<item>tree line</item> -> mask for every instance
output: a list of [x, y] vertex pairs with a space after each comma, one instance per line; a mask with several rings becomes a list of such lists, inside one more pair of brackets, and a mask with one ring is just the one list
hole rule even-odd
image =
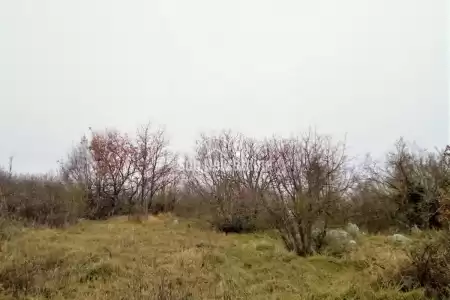
[[151, 213], [170, 211], [183, 216], [205, 218], [217, 229], [226, 232], [246, 232], [271, 228], [277, 231], [288, 249], [302, 256], [310, 255], [321, 251], [327, 230], [352, 221], [371, 233], [393, 229], [408, 230], [414, 226], [424, 229], [437, 228], [448, 228], [450, 176], [450, 148], [431, 151], [416, 149], [400, 138], [382, 163], [372, 161], [369, 155], [363, 163], [357, 165], [348, 155], [345, 143], [313, 131], [287, 138], [274, 136], [266, 139], [257, 139], [230, 131], [223, 131], [217, 134], [201, 134], [196, 142], [194, 154], [182, 156], [171, 149], [169, 140], [164, 130], [148, 124], [139, 128], [133, 136], [116, 130], [92, 131], [80, 141], [60, 163], [58, 176], [52, 178], [17, 175], [3, 171], [0, 177], [1, 214], [7, 216], [57, 226], [75, 221], [79, 218], [101, 219], [117, 215], [127, 215], [143, 219]]

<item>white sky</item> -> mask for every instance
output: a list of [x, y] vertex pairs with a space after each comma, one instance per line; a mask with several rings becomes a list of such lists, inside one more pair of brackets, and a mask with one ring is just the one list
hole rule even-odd
[[42, 172], [56, 167], [56, 163], [90, 126], [94, 128], [114, 127], [132, 132], [136, 126], [149, 120], [167, 127], [175, 148], [181, 151], [189, 150], [200, 131], [230, 128], [259, 137], [275, 133], [285, 135], [315, 127], [321, 132], [343, 138], [346, 133], [349, 147], [354, 155], [370, 151], [376, 155], [384, 153], [400, 135], [425, 147], [444, 146], [448, 140], [449, 113], [448, 98], [447, 47], [449, 27], [446, 21], [450, 7], [445, 0], [146, 0], [119, 0], [0, 0], [0, 165], [6, 165], [9, 156], [14, 155], [14, 170], [21, 172]]

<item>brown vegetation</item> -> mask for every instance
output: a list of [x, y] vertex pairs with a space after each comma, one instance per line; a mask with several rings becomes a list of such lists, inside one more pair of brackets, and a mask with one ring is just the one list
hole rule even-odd
[[[389, 279], [382, 281], [383, 286], [398, 285], [404, 290], [423, 288], [427, 294], [442, 298], [448, 296], [450, 257], [447, 250], [449, 244], [450, 190], [450, 147], [443, 151], [414, 150], [401, 138], [382, 164], [373, 162], [368, 158], [362, 166], [357, 166], [348, 156], [344, 143], [336, 142], [329, 137], [313, 132], [289, 138], [276, 137], [260, 140], [227, 130], [215, 135], [202, 134], [197, 141], [194, 156], [187, 156], [181, 164], [178, 154], [170, 150], [170, 144], [164, 130], [147, 125], [138, 129], [134, 136], [115, 130], [91, 131], [89, 138], [85, 135], [61, 163], [58, 176], [41, 175], [37, 176], [14, 174], [11, 157], [8, 171], [0, 171], [0, 238], [5, 241], [12, 239], [22, 231], [22, 226], [64, 227], [83, 219], [105, 219], [120, 215], [128, 215], [128, 219], [144, 224], [149, 216], [171, 212], [184, 218], [208, 221], [218, 232], [233, 233], [264, 232], [276, 235], [287, 250], [297, 256], [334, 255], [342, 259], [355, 252], [345, 244], [330, 240], [331, 232], [340, 233], [334, 229], [345, 227], [350, 221], [369, 233], [401, 232], [408, 234], [412, 229], [432, 232], [433, 237], [440, 230], [440, 238], [422, 239], [411, 248], [396, 270], [381, 273]], [[26, 278], [9, 267], [0, 272], [0, 282], [5, 289], [11, 289], [17, 297], [24, 288], [36, 293], [32, 287], [36, 269], [57, 269], [62, 261], [51, 260], [24, 264]], [[160, 297], [170, 297], [171, 289], [164, 281], [159, 288]], [[354, 234], [351, 246], [360, 243], [359, 237]]]

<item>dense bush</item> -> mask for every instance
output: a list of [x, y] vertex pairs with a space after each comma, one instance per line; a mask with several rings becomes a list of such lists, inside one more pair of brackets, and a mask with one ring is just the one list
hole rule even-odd
[[75, 222], [85, 214], [85, 203], [84, 192], [77, 187], [61, 183], [55, 179], [47, 176], [34, 177], [16, 176], [10, 176], [3, 173], [0, 180], [0, 191], [1, 195], [0, 210], [0, 216], [3, 218], [15, 219], [29, 224], [46, 225], [54, 227], [58, 227]]
[[156, 195], [155, 196], [151, 203], [151, 205], [149, 208], [149, 212], [155, 215], [162, 213], [167, 213], [172, 212], [174, 211], [177, 200], [178, 194], [172, 191], [167, 191], [165, 192], [161, 192]]
[[224, 216], [217, 215], [213, 217], [212, 223], [213, 227], [220, 231], [227, 233], [237, 233], [252, 232], [258, 229], [257, 225], [256, 214], [255, 215], [247, 213], [244, 211], [235, 211], [228, 214], [230, 215]]
[[400, 281], [403, 290], [409, 290], [420, 287], [425, 288], [426, 294], [434, 299], [448, 299], [450, 296], [450, 234], [447, 232], [438, 232], [422, 240], [408, 250], [409, 260], [397, 275], [397, 281]]

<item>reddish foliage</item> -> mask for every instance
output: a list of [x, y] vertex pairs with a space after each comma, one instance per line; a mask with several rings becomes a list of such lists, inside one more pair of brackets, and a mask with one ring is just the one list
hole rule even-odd
[[104, 133], [95, 132], [91, 140], [89, 149], [92, 157], [93, 165], [93, 171], [97, 180], [97, 187], [98, 195], [101, 191], [101, 198], [109, 199], [109, 205], [112, 210], [110, 213], [115, 213], [119, 199], [119, 196], [124, 196], [124, 198], [131, 199], [136, 192], [136, 186], [134, 182], [136, 150], [128, 136], [115, 131], [108, 131]]

